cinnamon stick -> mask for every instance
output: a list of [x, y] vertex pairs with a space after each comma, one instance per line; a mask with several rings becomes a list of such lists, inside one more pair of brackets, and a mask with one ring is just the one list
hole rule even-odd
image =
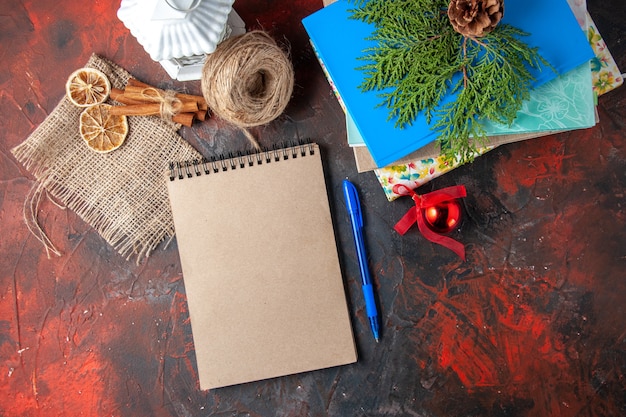
[[196, 118], [201, 121], [205, 121], [208, 113], [207, 110], [198, 110], [195, 114], [195, 118]]
[[[145, 103], [150, 103], [159, 98], [155, 96], [150, 96], [147, 89], [143, 87], [127, 86], [124, 92], [124, 97], [128, 99], [137, 101]], [[195, 112], [200, 110], [197, 101], [187, 98], [181, 98], [179, 94], [176, 94], [176, 98], [181, 102], [182, 106], [180, 112]], [[158, 91], [163, 91], [161, 90], [155, 90]]]
[[143, 103], [141, 104], [135, 104], [119, 106], [114, 106], [109, 109], [109, 115], [141, 116], [160, 115], [161, 107], [160, 103]]
[[[134, 104], [118, 106], [112, 106], [109, 110], [110, 115], [141, 116], [160, 116], [160, 104], [156, 103], [145, 103], [141, 104]], [[172, 121], [188, 127], [191, 127], [196, 117], [196, 113], [192, 112], [182, 112], [172, 116]]]
[[110, 92], [110, 98], [115, 101], [119, 103], [128, 105], [135, 104], [142, 104], [143, 102], [138, 100], [134, 100], [125, 95], [123, 90], [115, 88], [112, 88]]
[[172, 121], [188, 127], [191, 127], [196, 117], [196, 113], [181, 113], [177, 114], [172, 117]]
[[[199, 110], [208, 110], [208, 104], [203, 96], [187, 94], [183, 93], [176, 93], [176, 97], [182, 100], [193, 100], [197, 102]], [[150, 85], [133, 78], [129, 78], [127, 85], [127, 89], [130, 85], [130, 87], [156, 88]]]

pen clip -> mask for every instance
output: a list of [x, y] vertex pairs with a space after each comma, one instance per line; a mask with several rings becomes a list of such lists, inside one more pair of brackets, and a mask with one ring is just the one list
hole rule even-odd
[[363, 227], [363, 222], [359, 197], [356, 188], [349, 180], [345, 179], [343, 182], [343, 188], [346, 205], [347, 209], [355, 224], [359, 228]]

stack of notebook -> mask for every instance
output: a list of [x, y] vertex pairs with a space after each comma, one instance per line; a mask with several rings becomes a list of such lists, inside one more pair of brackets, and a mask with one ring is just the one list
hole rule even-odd
[[[622, 78], [588, 13], [584, 0], [508, 0], [506, 12], [502, 22], [510, 24], [530, 34], [524, 41], [539, 48], [540, 53], [556, 71], [544, 67], [534, 72], [535, 81], [530, 96], [511, 126], [484, 122], [489, 139], [487, 145], [479, 150], [477, 156], [503, 144], [547, 135], [563, 131], [589, 128], [597, 123], [597, 114], [595, 107], [597, 96], [622, 84]], [[378, 91], [364, 92], [358, 87], [365, 75], [357, 68], [363, 64], [361, 58], [364, 49], [374, 45], [368, 38], [375, 28], [371, 25], [349, 17], [356, 3], [347, 0], [325, 1], [326, 7], [303, 19], [303, 23], [322, 67], [346, 115], [346, 128], [348, 144], [353, 147], [358, 172], [374, 171], [389, 201], [397, 197], [392, 190], [393, 184], [402, 183], [414, 189], [460, 164], [443, 165], [436, 139], [436, 134], [425, 120], [418, 118], [412, 126], [402, 129], [395, 127], [395, 121], [388, 119], [388, 109], [379, 105]]]

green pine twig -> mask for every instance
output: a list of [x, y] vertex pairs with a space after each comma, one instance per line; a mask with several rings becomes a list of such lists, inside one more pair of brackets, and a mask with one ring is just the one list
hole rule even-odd
[[[362, 91], [379, 91], [380, 105], [389, 108], [389, 120], [395, 119], [396, 128], [410, 126], [421, 114], [438, 134], [438, 141], [445, 161], [471, 162], [477, 153], [477, 147], [485, 144], [487, 136], [480, 120], [487, 120], [510, 125], [514, 120], [524, 101], [529, 99], [533, 78], [529, 68], [539, 68], [540, 64], [549, 65], [538, 53], [537, 48], [531, 48], [520, 40], [526, 33], [509, 25], [501, 24], [482, 38], [467, 38], [454, 31], [447, 16], [447, 1], [435, 0], [355, 0], [356, 8], [351, 11], [352, 17], [374, 25], [375, 29], [370, 38], [376, 45], [365, 50], [361, 60], [366, 63], [359, 68], [364, 74], [364, 80], [360, 87]], [[446, 95], [452, 95], [453, 100], [444, 104], [440, 104]]]

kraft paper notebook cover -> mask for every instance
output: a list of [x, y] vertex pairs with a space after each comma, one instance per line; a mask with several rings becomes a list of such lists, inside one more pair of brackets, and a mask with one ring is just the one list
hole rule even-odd
[[209, 389], [352, 363], [357, 359], [319, 149], [317, 144], [306, 144], [218, 161], [174, 166], [166, 175], [190, 317], [201, 389]]

